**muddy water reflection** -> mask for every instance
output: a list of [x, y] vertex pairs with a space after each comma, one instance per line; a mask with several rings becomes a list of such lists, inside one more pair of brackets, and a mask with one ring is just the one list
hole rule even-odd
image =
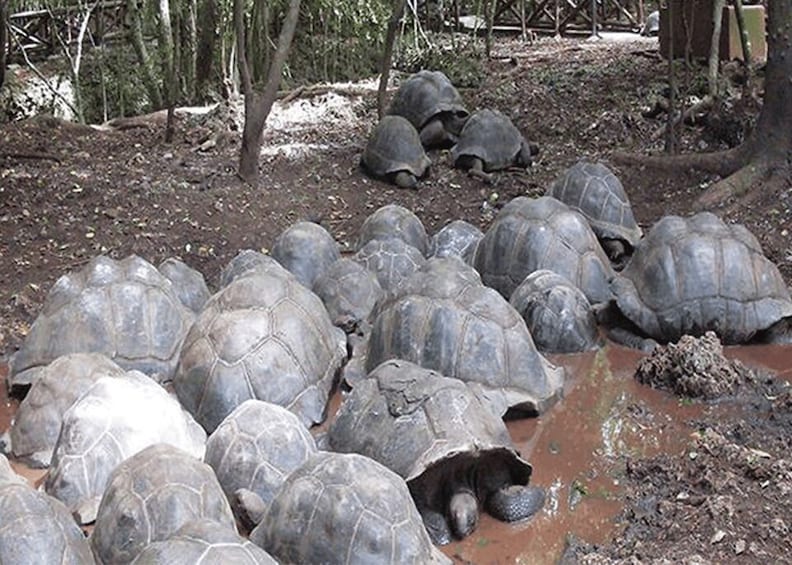
[[[722, 408], [681, 401], [669, 394], [640, 385], [632, 377], [641, 354], [611, 344], [602, 350], [582, 355], [553, 357], [553, 361], [566, 367], [569, 376], [564, 399], [540, 419], [511, 421], [508, 426], [518, 448], [534, 466], [533, 481], [547, 489], [550, 496], [543, 511], [525, 524], [505, 525], [485, 515], [476, 532], [466, 540], [449, 545], [443, 551], [458, 562], [482, 564], [531, 563], [555, 563], [562, 553], [566, 536], [571, 533], [591, 543], [605, 543], [617, 530], [616, 518], [623, 504], [622, 478], [625, 470], [625, 456], [651, 456], [660, 453], [676, 454], [684, 451], [694, 430], [685, 423], [705, 412]], [[726, 355], [738, 358], [752, 366], [765, 366], [792, 380], [792, 347], [759, 346], [727, 348]]]

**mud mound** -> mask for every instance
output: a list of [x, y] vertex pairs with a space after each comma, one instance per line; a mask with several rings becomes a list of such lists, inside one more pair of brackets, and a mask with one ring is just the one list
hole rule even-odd
[[741, 385], [754, 381], [753, 372], [738, 361], [728, 359], [724, 356], [722, 345], [714, 332], [707, 332], [704, 336], [697, 338], [690, 336], [683, 336], [676, 344], [672, 343], [655, 349], [650, 357], [640, 360], [634, 377], [641, 383], [660, 389], [667, 390], [677, 395], [692, 398], [713, 399], [734, 394]]

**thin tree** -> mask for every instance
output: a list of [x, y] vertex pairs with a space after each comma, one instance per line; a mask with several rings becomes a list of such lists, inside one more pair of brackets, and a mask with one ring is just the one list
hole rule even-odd
[[0, 0], [0, 88], [1, 90], [5, 82], [6, 62], [8, 40], [7, 31], [8, 7], [8, 0]]
[[765, 91], [763, 105], [754, 128], [744, 143], [733, 149], [714, 153], [681, 155], [668, 157], [615, 153], [613, 157], [615, 161], [637, 164], [668, 170], [690, 168], [720, 175], [722, 179], [707, 189], [698, 199], [696, 205], [698, 209], [710, 209], [725, 203], [728, 199], [744, 197], [749, 192], [767, 189], [774, 189], [786, 182], [792, 174], [792, 78], [792, 3], [788, 0], [768, 0], [768, 57], [765, 74]]
[[168, 143], [172, 141], [174, 130], [174, 115], [178, 78], [175, 71], [175, 58], [170, 6], [169, 0], [159, 0], [159, 40], [163, 71], [163, 85], [164, 101], [167, 108], [167, 120], [164, 140]]
[[246, 54], [244, 14], [244, 0], [234, 0], [234, 19], [237, 37], [238, 65], [245, 102], [245, 117], [238, 171], [239, 178], [252, 185], [257, 185], [259, 174], [259, 159], [263, 129], [270, 111], [277, 95], [277, 91], [281, 80], [282, 70], [289, 51], [296, 27], [299, 13], [300, 0], [290, 0], [287, 13], [283, 22], [274, 56], [270, 65], [264, 91], [260, 93], [254, 89]]
[[399, 23], [402, 18], [407, 0], [394, 0], [392, 13], [387, 27], [383, 55], [381, 65], [380, 81], [378, 87], [377, 104], [378, 114], [378, 118], [382, 120], [385, 110], [385, 104], [386, 92], [392, 60], [393, 51]]

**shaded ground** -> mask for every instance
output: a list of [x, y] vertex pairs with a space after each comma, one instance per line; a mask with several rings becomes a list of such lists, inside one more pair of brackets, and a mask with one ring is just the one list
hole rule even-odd
[[[607, 160], [611, 150], [660, 151], [662, 118], [646, 119], [641, 114], [664, 89], [665, 67], [652, 40], [614, 43], [547, 39], [531, 45], [499, 43], [482, 87], [461, 91], [470, 108], [490, 106], [505, 112], [542, 150], [539, 161], [529, 172], [506, 172], [490, 187], [451, 168], [447, 152], [432, 152], [433, 172], [417, 191], [402, 191], [362, 176], [356, 164], [376, 114], [374, 85], [344, 87], [277, 105], [267, 128], [260, 188], [241, 185], [234, 174], [238, 146], [235, 135], [212, 137], [218, 123], [226, 123], [223, 112], [208, 117], [180, 114], [176, 142], [164, 144], [161, 123], [150, 119], [147, 127], [97, 130], [40, 118], [0, 127], [0, 355], [8, 356], [19, 345], [55, 279], [103, 252], [119, 258], [134, 252], [156, 264], [168, 256], [178, 255], [215, 285], [221, 268], [242, 248], [267, 249], [282, 230], [297, 219], [317, 219], [348, 249], [364, 217], [383, 204], [397, 202], [416, 212], [431, 233], [454, 219], [464, 219], [486, 229], [499, 205], [518, 195], [539, 195], [560, 172], [583, 156]], [[694, 560], [725, 562], [744, 560], [790, 563], [790, 483], [788, 455], [792, 441], [789, 395], [741, 404], [731, 421], [700, 422], [701, 433], [685, 456], [667, 455], [627, 462], [630, 497], [619, 538], [587, 559]], [[714, 179], [681, 171], [665, 176], [635, 168], [614, 168], [630, 195], [637, 219], [646, 228], [666, 213], [689, 214], [691, 202]], [[729, 220], [743, 222], [758, 237], [769, 257], [778, 264], [788, 283], [792, 278], [792, 187], [778, 193], [758, 195], [752, 202], [717, 212]], [[687, 149], [717, 149], [734, 140], [756, 114], [751, 99], [736, 104], [731, 123], [688, 128], [680, 144]]]

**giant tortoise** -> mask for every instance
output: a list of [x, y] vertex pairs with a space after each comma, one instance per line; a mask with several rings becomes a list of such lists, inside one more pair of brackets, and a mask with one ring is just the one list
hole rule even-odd
[[513, 166], [526, 168], [531, 164], [533, 156], [539, 151], [529, 143], [512, 123], [510, 119], [497, 110], [483, 109], [472, 114], [465, 124], [458, 141], [451, 151], [451, 157], [455, 167], [467, 170], [472, 174], [488, 181], [492, 180], [490, 172], [506, 169]]
[[455, 143], [469, 115], [459, 93], [445, 74], [440, 71], [420, 70], [402, 83], [395, 94], [388, 110], [388, 114], [403, 116], [417, 129], [422, 144], [426, 147], [448, 146]]
[[538, 269], [548, 269], [565, 277], [582, 291], [593, 305], [606, 302], [612, 297], [609, 284], [614, 272], [609, 261], [586, 219], [580, 214], [555, 198], [544, 196], [539, 198], [517, 197], [508, 202], [500, 212], [477, 246], [474, 265], [485, 284], [498, 290], [507, 300], [527, 275]]
[[195, 316], [182, 302], [171, 281], [165, 277], [152, 265], [139, 257], [133, 255], [119, 261], [103, 256], [96, 257], [80, 270], [60, 277], [50, 290], [43, 307], [30, 329], [20, 350], [13, 355], [10, 364], [10, 383], [12, 387], [31, 384], [43, 367], [62, 355], [79, 352], [97, 352], [107, 355], [123, 368], [139, 370], [161, 381], [170, 380], [177, 363], [181, 344]]
[[343, 331], [333, 325], [320, 299], [284, 269], [252, 269], [239, 276], [212, 297], [193, 325], [182, 348], [179, 364], [173, 384], [179, 399], [209, 433], [235, 408], [247, 399], [254, 398], [279, 404], [291, 410], [308, 426], [322, 422], [336, 371], [346, 358], [346, 337]]
[[104, 355], [97, 353], [72, 353], [58, 358], [45, 367], [19, 406], [10, 431], [11, 451], [16, 458], [35, 468], [49, 467], [60, 431], [64, 413], [99, 379], [106, 376], [116, 376], [124, 374], [124, 370]]
[[[658, 221], [638, 246], [628, 265], [613, 281], [615, 304], [619, 312], [632, 324], [631, 328], [615, 328], [637, 333], [641, 337], [664, 343], [677, 341], [686, 334], [698, 337], [709, 331], [714, 331], [725, 345], [746, 343], [753, 341], [791, 341], [792, 297], [776, 265], [766, 258], [757, 239], [741, 224], [728, 225], [712, 213], [702, 212], [691, 217], [667, 216]], [[624, 334], [611, 332], [614, 338], [623, 342]], [[650, 349], [652, 344], [638, 341], [637, 345]]]
[[397, 288], [401, 283], [415, 272], [425, 262], [425, 258], [421, 251], [401, 239], [393, 238], [389, 239], [376, 239], [368, 241], [353, 257], [354, 260], [363, 265], [375, 274], [382, 289], [387, 292]]
[[189, 521], [168, 538], [148, 544], [132, 561], [132, 565], [277, 565], [277, 561], [255, 544], [241, 536], [231, 527], [207, 518], [201, 518]]
[[311, 455], [316, 452], [316, 444], [308, 430], [293, 413], [278, 405], [259, 400], [251, 399], [244, 402], [228, 415], [208, 438], [204, 460], [213, 468], [237, 518], [249, 529], [259, 522], [261, 515], [289, 474], [301, 465]]
[[[400, 358], [464, 381], [488, 400], [494, 412], [502, 416], [509, 408], [530, 413], [541, 413], [559, 398], [563, 382], [563, 369], [553, 366], [538, 352], [520, 314], [494, 290], [484, 286], [476, 272], [456, 257], [431, 259], [417, 272], [379, 302], [372, 313], [372, 328], [365, 357], [365, 371], [370, 372], [387, 359]], [[355, 387], [354, 367], [345, 374]], [[354, 363], [359, 363], [362, 356], [357, 356]]]
[[630, 202], [622, 184], [612, 171], [604, 164], [581, 160], [565, 171], [548, 189], [547, 194], [565, 203], [585, 216], [612, 262], [621, 267], [643, 234], [634, 217]]
[[384, 180], [402, 188], [415, 188], [419, 180], [427, 174], [431, 163], [424, 150], [416, 130], [408, 120], [400, 116], [389, 115], [382, 118], [372, 131], [361, 159], [361, 167], [370, 175], [375, 178]]
[[583, 293], [564, 277], [546, 269], [541, 269], [528, 275], [512, 294], [509, 302], [523, 317], [537, 347], [540, 351], [550, 353], [573, 353], [592, 349], [600, 345], [599, 332], [595, 312]]
[[205, 449], [206, 433], [164, 388], [138, 371], [129, 371], [123, 375], [101, 377], [65, 412], [45, 484], [46, 491], [65, 503], [71, 512], [81, 524], [93, 522], [101, 498], [110, 475], [120, 463], [151, 444], [166, 442], [188, 452], [196, 458], [202, 458]]
[[334, 325], [341, 328], [348, 334], [365, 333], [370, 313], [377, 301], [384, 293], [375, 273], [362, 264], [350, 258], [341, 258], [328, 267], [326, 271], [315, 282], [313, 290], [322, 300]]
[[545, 498], [542, 489], [527, 486], [531, 473], [531, 466], [521, 458], [512, 443], [506, 425], [462, 381], [451, 379], [403, 360], [389, 360], [380, 365], [344, 399], [328, 432], [329, 444], [334, 451], [359, 453], [378, 461], [404, 478], [408, 485], [433, 541], [441, 544], [450, 542], [452, 537], [465, 538], [477, 527], [480, 506], [499, 519], [510, 522], [525, 519], [540, 509]]
[[307, 288], [311, 289], [316, 279], [324, 272], [326, 268], [340, 257], [338, 244], [327, 230], [318, 224], [306, 221], [300, 221], [291, 225], [282, 232], [276, 239], [270, 255], [290, 272]]
[[398, 204], [388, 204], [379, 208], [366, 217], [358, 232], [357, 242], [355, 247], [356, 251], [361, 249], [369, 242], [376, 239], [382, 240], [393, 239], [400, 239], [419, 250], [422, 254], [426, 255], [428, 244], [428, 239], [425, 227], [417, 215], [408, 209]]
[[232, 530], [236, 529], [234, 518], [226, 498], [210, 466], [189, 454], [171, 445], [159, 443], [150, 446], [121, 463], [112, 473], [101, 501], [91, 539], [91, 544], [95, 554], [103, 563], [122, 564], [130, 563], [148, 544], [168, 538], [186, 524], [197, 519], [210, 519]]
[[0, 454], [0, 563], [12, 565], [27, 564], [93, 565], [94, 560], [89, 543], [63, 503], [56, 499], [38, 490], [31, 488], [24, 479], [13, 471], [4, 455]]
[[358, 454], [345, 454], [319, 451], [288, 477], [269, 507], [261, 523], [251, 532], [250, 539], [283, 563], [319, 563], [326, 565], [382, 564], [387, 565], [416, 564], [451, 564], [450, 560], [433, 546], [403, 479], [380, 463]]

